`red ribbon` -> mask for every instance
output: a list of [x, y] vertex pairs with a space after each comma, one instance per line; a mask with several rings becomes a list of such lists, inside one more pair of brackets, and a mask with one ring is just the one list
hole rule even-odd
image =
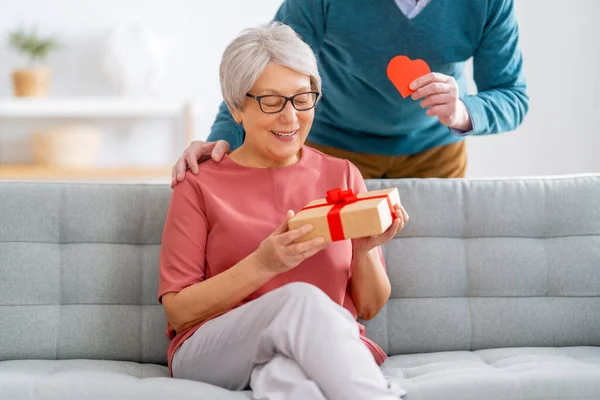
[[333, 204], [334, 205], [328, 213], [327, 217], [329, 229], [332, 241], [343, 240], [345, 239], [340, 212], [346, 205], [361, 201], [379, 198], [387, 198], [387, 202], [392, 216], [392, 221], [394, 220], [395, 214], [391, 200], [389, 195], [382, 195], [358, 198], [350, 189], [343, 191], [339, 188], [338, 188], [327, 191], [326, 200], [328, 203], [304, 207], [299, 211], [326, 206]]

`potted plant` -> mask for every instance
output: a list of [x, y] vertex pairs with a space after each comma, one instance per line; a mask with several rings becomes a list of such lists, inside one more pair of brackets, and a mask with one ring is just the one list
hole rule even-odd
[[49, 53], [58, 47], [57, 41], [53, 38], [45, 38], [40, 36], [34, 28], [28, 32], [22, 29], [14, 31], [9, 34], [9, 41], [11, 46], [16, 50], [29, 58], [29, 66], [24, 68], [14, 70], [12, 74], [14, 94], [21, 97], [46, 97], [50, 74], [49, 68], [41, 63], [47, 58]]

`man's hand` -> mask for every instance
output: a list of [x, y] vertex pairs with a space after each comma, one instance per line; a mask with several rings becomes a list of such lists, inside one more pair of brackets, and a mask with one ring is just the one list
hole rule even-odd
[[439, 120], [442, 124], [454, 129], [467, 132], [472, 130], [472, 123], [469, 114], [465, 105], [459, 98], [459, 92], [458, 85], [453, 77], [438, 73], [430, 73], [417, 79], [410, 84], [410, 88], [415, 91], [412, 95], [412, 100], [425, 99], [420, 103], [423, 108], [428, 108], [427, 113], [428, 116], [437, 116]]
[[176, 163], [172, 170], [172, 177], [171, 188], [174, 188], [176, 184], [184, 179], [186, 169], [190, 169], [194, 174], [198, 174], [198, 164], [199, 164], [211, 158], [216, 162], [220, 162], [225, 154], [231, 149], [229, 143], [223, 140], [217, 140], [219, 141], [206, 143], [201, 141], [193, 141], [183, 153]]

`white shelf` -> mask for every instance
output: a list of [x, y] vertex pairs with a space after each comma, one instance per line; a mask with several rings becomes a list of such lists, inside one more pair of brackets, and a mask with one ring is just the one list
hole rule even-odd
[[[87, 118], [91, 119], [114, 118], [175, 118], [182, 123], [172, 125], [171, 135], [175, 152], [174, 157], [178, 157], [182, 149], [188, 146], [191, 141], [194, 127], [194, 102], [184, 98], [138, 97], [72, 97], [26, 98], [6, 97], [0, 99], [0, 119], [73, 118]], [[117, 180], [130, 179], [158, 179], [165, 182], [170, 182], [171, 166], [156, 167], [100, 168], [79, 169], [75, 168], [49, 168], [33, 165], [0, 165], [0, 180], [12, 179], [33, 180], [94, 180], [113, 179]]]
[[0, 99], [0, 118], [58, 118], [62, 117], [71, 118], [123, 118], [138, 117], [153, 118], [181, 116], [184, 109], [189, 103], [184, 99], [171, 98], [129, 97], [64, 97], [62, 98], [45, 98], [41, 99], [31, 98], [8, 98]]
[[58, 167], [30, 164], [0, 164], [0, 180], [30, 180], [39, 181], [52, 180], [56, 181], [61, 180], [69, 181], [76, 180], [96, 181], [101, 180], [118, 180], [137, 179], [170, 182], [171, 174], [171, 166], [138, 167], [100, 167], [90, 168]]

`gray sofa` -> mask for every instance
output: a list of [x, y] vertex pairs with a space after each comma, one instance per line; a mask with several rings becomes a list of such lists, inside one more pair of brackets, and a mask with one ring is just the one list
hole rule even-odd
[[[406, 228], [384, 248], [393, 289], [392, 297], [382, 312], [367, 324], [369, 335], [391, 356], [383, 366], [385, 373], [408, 391], [407, 400], [452, 399], [600, 399], [600, 176], [587, 176], [517, 179], [459, 180], [408, 180], [368, 181], [371, 190], [396, 185], [411, 219]], [[175, 399], [230, 400], [251, 398], [248, 392], [230, 392], [204, 383], [168, 378], [166, 362], [165, 316], [156, 299], [158, 263], [162, 228], [171, 194], [168, 185], [0, 182], [0, 399]]]

